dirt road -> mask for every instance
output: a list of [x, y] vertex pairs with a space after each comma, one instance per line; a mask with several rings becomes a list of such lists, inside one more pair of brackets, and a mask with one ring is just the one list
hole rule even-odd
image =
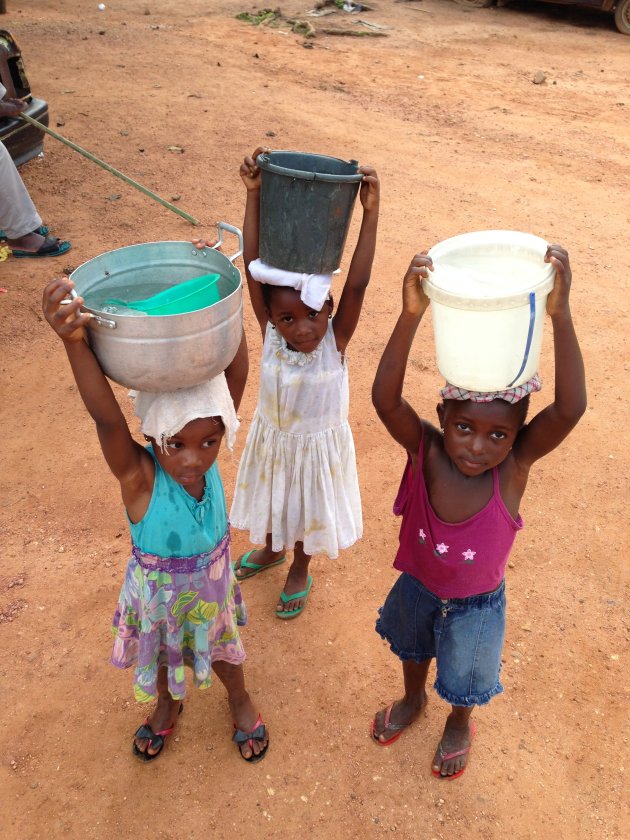
[[[109, 625], [127, 557], [128, 541], [121, 503], [71, 379], [62, 348], [39, 314], [41, 289], [53, 273], [117, 246], [155, 239], [186, 239], [192, 227], [54, 141], [46, 140], [46, 156], [21, 170], [46, 222], [75, 245], [60, 261], [11, 260], [1, 264], [2, 486], [0, 786], [1, 820], [5, 839], [126, 837], [189, 838], [401, 837], [406, 838], [619, 838], [629, 815], [621, 794], [627, 772], [627, 642], [628, 470], [627, 421], [628, 195], [630, 179], [628, 60], [630, 40], [616, 33], [610, 19], [580, 12], [555, 14], [546, 7], [467, 10], [445, 0], [394, 3], [380, 0], [360, 18], [384, 27], [387, 38], [318, 36], [309, 42], [283, 28], [256, 27], [236, 20], [239, 0], [111, 0], [101, 13], [95, 0], [9, 0], [9, 13], [0, 20], [19, 40], [34, 93], [50, 101], [51, 125], [139, 181], [203, 219], [206, 234], [220, 218], [240, 226], [244, 202], [237, 165], [258, 143], [356, 158], [376, 166], [382, 181], [382, 218], [375, 267], [362, 321], [350, 349], [352, 405], [366, 525], [364, 539], [335, 562], [314, 560], [315, 586], [306, 612], [297, 622], [277, 622], [272, 611], [283, 580], [281, 569], [243, 585], [252, 620], [245, 632], [248, 678], [271, 731], [272, 745], [264, 763], [251, 767], [240, 761], [230, 740], [231, 723], [220, 684], [190, 697], [173, 742], [150, 769], [132, 760], [130, 738], [145, 712], [132, 701], [130, 674], [111, 669]], [[398, 527], [390, 508], [405, 460], [372, 412], [369, 390], [377, 359], [396, 317], [401, 276], [414, 252], [460, 231], [501, 227], [528, 230], [568, 247], [574, 268], [573, 309], [587, 364], [589, 408], [578, 429], [533, 473], [522, 511], [525, 522], [508, 569], [508, 628], [504, 654], [504, 694], [476, 713], [477, 733], [468, 773], [454, 783], [438, 782], [428, 772], [447, 708], [433, 693], [426, 717], [388, 750], [369, 742], [371, 714], [400, 693], [398, 665], [373, 630], [375, 614], [396, 574], [391, 567]], [[428, 326], [414, 348], [408, 383], [408, 398], [431, 417], [439, 384]], [[255, 405], [260, 344], [249, 305], [245, 306], [253, 368], [242, 411], [246, 431]], [[546, 386], [531, 402], [535, 411], [551, 398], [554, 370], [548, 326], [540, 369]], [[235, 456], [220, 456], [227, 495], [231, 495], [242, 436]], [[303, 19], [308, 3], [293, 2], [282, 13]], [[311, 21], [348, 26], [348, 14]], [[356, 214], [343, 269], [358, 231]], [[248, 544], [236, 533], [235, 552]]]

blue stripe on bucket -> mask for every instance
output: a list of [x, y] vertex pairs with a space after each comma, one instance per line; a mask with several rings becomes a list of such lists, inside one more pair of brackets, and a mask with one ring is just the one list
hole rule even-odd
[[535, 322], [535, 293], [531, 292], [529, 295], [529, 301], [530, 307], [528, 332], [525, 349], [523, 360], [520, 369], [512, 381], [508, 384], [508, 388], [512, 386], [520, 377], [527, 363], [531, 346]]

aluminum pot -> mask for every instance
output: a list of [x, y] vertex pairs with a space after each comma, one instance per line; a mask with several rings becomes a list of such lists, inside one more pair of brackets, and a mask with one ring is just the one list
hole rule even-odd
[[[88, 326], [89, 342], [105, 374], [111, 379], [128, 388], [153, 392], [166, 392], [194, 386], [223, 372], [236, 355], [242, 336], [242, 276], [233, 263], [243, 250], [242, 231], [221, 221], [218, 226], [220, 240], [214, 249], [197, 249], [190, 242], [176, 241], [151, 242], [117, 249], [92, 259], [77, 268], [70, 276], [75, 285], [74, 293], [87, 299], [83, 310], [93, 314]], [[184, 314], [155, 317], [135, 314], [113, 314], [87, 305], [100, 284], [127, 286], [149, 282], [182, 282], [209, 273], [219, 273], [220, 301], [210, 307]], [[225, 230], [238, 236], [239, 249], [229, 257], [215, 250], [222, 245]]]

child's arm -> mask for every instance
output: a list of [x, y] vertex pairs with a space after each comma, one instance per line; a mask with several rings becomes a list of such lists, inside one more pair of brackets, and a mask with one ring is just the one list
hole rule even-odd
[[[248, 351], [245, 333], [243, 332], [241, 341], [235, 357], [225, 371], [226, 381], [237, 413], [243, 395], [248, 375], [249, 367]], [[192, 244], [198, 249], [213, 248], [217, 245], [217, 239], [207, 240], [202, 238], [192, 240]]]
[[249, 272], [249, 264], [259, 256], [260, 193], [261, 185], [261, 177], [260, 170], [256, 163], [257, 156], [266, 151], [266, 147], [258, 147], [251, 157], [247, 156], [241, 165], [239, 173], [247, 190], [246, 208], [243, 227], [244, 245], [243, 257], [249, 294], [253, 309], [262, 331], [262, 335], [264, 339], [268, 318], [260, 284], [252, 278]]
[[333, 325], [338, 351], [344, 352], [356, 329], [366, 291], [370, 278], [375, 249], [379, 210], [380, 186], [376, 170], [368, 166], [363, 166], [358, 170], [364, 174], [360, 189], [360, 199], [363, 206], [363, 217], [359, 236], [336, 313], [333, 319]]
[[242, 339], [235, 357], [225, 371], [225, 375], [229, 391], [233, 401], [236, 413], [238, 411], [245, 388], [249, 369], [248, 350], [245, 332], [243, 329]]
[[[225, 375], [229, 391], [235, 407], [235, 411], [238, 412], [244, 391], [248, 375], [249, 367], [248, 351], [245, 333], [243, 329], [241, 341], [235, 357], [225, 371]], [[199, 249], [209, 248], [213, 248], [218, 244], [216, 239], [208, 240], [202, 238], [192, 240], [192, 244]]]
[[372, 390], [372, 400], [378, 415], [393, 438], [405, 448], [413, 458], [417, 455], [422, 435], [422, 422], [414, 410], [402, 396], [402, 392], [409, 353], [417, 330], [429, 304], [429, 300], [422, 288], [422, 278], [428, 277], [428, 269], [432, 270], [432, 262], [425, 252], [415, 256], [406, 272], [403, 283], [403, 301], [402, 310], [392, 334], [379, 363]]
[[45, 289], [43, 295], [43, 310], [47, 321], [64, 343], [79, 392], [88, 411], [95, 423], [103, 454], [113, 474], [120, 481], [123, 500], [133, 519], [132, 511], [146, 499], [147, 506], [151, 495], [153, 483], [152, 463], [144, 448], [133, 440], [122, 412], [96, 358], [86, 341], [86, 327], [91, 315], [79, 312], [83, 299], [78, 297], [68, 304], [60, 305], [61, 300], [66, 297], [75, 284], [66, 278], [52, 281]]
[[567, 252], [560, 245], [550, 245], [544, 260], [555, 265], [556, 273], [554, 287], [547, 300], [547, 311], [551, 318], [553, 327], [555, 363], [555, 389], [554, 402], [536, 415], [518, 436], [513, 447], [513, 453], [517, 461], [527, 467], [557, 447], [577, 423], [586, 410], [586, 394], [584, 366], [569, 307], [569, 295], [572, 276]]

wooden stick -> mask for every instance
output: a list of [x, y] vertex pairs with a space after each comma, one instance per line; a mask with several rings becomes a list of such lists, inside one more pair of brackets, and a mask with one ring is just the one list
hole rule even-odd
[[200, 221], [159, 196], [142, 185], [100, 159], [88, 151], [71, 141], [24, 113], [19, 113], [20, 118], [29, 123], [63, 143], [112, 174], [118, 177], [138, 190], [188, 221], [194, 225], [199, 225]]

